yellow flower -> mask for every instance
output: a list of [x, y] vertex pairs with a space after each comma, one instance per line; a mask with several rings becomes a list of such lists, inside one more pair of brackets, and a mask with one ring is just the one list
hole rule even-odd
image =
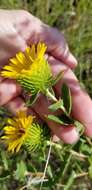
[[24, 112], [21, 111], [17, 113], [17, 117], [12, 118], [14, 119], [9, 118], [8, 121], [8, 125], [4, 127], [4, 131], [5, 133], [3, 137], [2, 135], [2, 140], [3, 138], [5, 142], [8, 146], [8, 151], [10, 151], [14, 152], [14, 151], [18, 152], [20, 148], [25, 142], [26, 140], [30, 138], [30, 131], [33, 121], [34, 117], [30, 115], [28, 117], [27, 114]]
[[25, 90], [33, 95], [37, 94], [39, 92], [46, 94], [46, 90], [52, 87], [53, 79], [51, 71], [50, 66], [44, 56], [47, 46], [43, 43], [38, 43], [38, 45], [32, 45], [32, 47], [27, 47], [24, 53], [20, 52], [18, 54], [17, 53], [15, 58], [10, 59], [10, 64], [6, 66], [4, 66], [3, 70], [1, 73], [2, 76], [14, 79], [16, 79], [21, 85]]
[[39, 63], [39, 59], [40, 61], [44, 58], [44, 54], [45, 52], [47, 47], [46, 46], [44, 43], [38, 43], [37, 47], [34, 45], [33, 44], [31, 48], [29, 47], [27, 47], [24, 53], [20, 52], [15, 55], [17, 56], [11, 59], [10, 58], [10, 62], [9, 65], [7, 65], [3, 67], [3, 71], [1, 73], [2, 76], [14, 79], [19, 79], [17, 78], [23, 77], [21, 76], [25, 74], [24, 73], [30, 70], [32, 66], [32, 65], [35, 61], [36, 65], [38, 61]]

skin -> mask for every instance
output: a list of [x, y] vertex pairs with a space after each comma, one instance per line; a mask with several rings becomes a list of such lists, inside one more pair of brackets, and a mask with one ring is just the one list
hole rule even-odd
[[[79, 83], [77, 79], [72, 70], [76, 67], [77, 63], [76, 59], [71, 53], [65, 40], [63, 34], [56, 29], [52, 28], [47, 25], [43, 23], [37, 18], [27, 12], [22, 10], [16, 11], [12, 11], [0, 10], [0, 69], [4, 65], [8, 63], [9, 59], [15, 55], [19, 51], [24, 51], [27, 46], [37, 42], [41, 41], [46, 43], [48, 47], [47, 52], [47, 57], [52, 69], [54, 76], [62, 70], [67, 69], [64, 76], [63, 81], [67, 83], [71, 90], [73, 102], [73, 106], [72, 113], [73, 117], [78, 120], [84, 124], [84, 130], [86, 135], [90, 137], [92, 136], [92, 102], [90, 98], [85, 91], [80, 88]], [[22, 98], [22, 94], [20, 86], [16, 82], [9, 79], [3, 79], [1, 76], [0, 81], [0, 105], [4, 105], [11, 111], [15, 114], [18, 110], [22, 109], [26, 110], [25, 104]], [[46, 121], [53, 132], [55, 134], [66, 143], [74, 143], [79, 140], [79, 135], [77, 130], [75, 126], [69, 126], [65, 128], [50, 121]], [[45, 120], [44, 114], [48, 114], [48, 103], [47, 99], [43, 96], [41, 96], [34, 105], [29, 111], [31, 114], [35, 115], [42, 120]], [[55, 86], [55, 91], [58, 97], [60, 93], [60, 88], [62, 84], [62, 81], [59, 81]]]

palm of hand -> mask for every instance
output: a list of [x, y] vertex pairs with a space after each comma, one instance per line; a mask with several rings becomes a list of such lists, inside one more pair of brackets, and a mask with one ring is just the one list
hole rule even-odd
[[[48, 48], [47, 52], [48, 58], [49, 63], [51, 64], [52, 71], [55, 75], [62, 70], [68, 68], [68, 70], [64, 76], [63, 82], [64, 80], [70, 87], [73, 99], [73, 108], [72, 113], [75, 118], [80, 121], [85, 125], [85, 132], [88, 136], [92, 136], [91, 118], [92, 116], [92, 102], [88, 95], [81, 89], [77, 80], [74, 74], [70, 68], [74, 68], [76, 64], [76, 61], [72, 55], [69, 51], [68, 47], [62, 34], [55, 29], [51, 28], [43, 23], [41, 21], [25, 11], [0, 11], [0, 24], [1, 28], [0, 39], [0, 63], [1, 67], [6, 64], [9, 58], [14, 56], [19, 51], [24, 51], [27, 46], [33, 43], [37, 43], [39, 41], [43, 41], [47, 44]], [[15, 83], [17, 82], [7, 79], [1, 79], [0, 90], [1, 97], [0, 98], [0, 105], [5, 105], [14, 113], [20, 109], [27, 109], [21, 97], [18, 96], [21, 94], [21, 88]], [[71, 126], [67, 128], [63, 128], [62, 126], [55, 125], [55, 123], [49, 122], [48, 123], [54, 133], [61, 138], [64, 142], [68, 143], [72, 143], [77, 141], [79, 137], [75, 127]], [[44, 116], [48, 111], [48, 107], [46, 99], [42, 96], [30, 110], [34, 114], [36, 114], [40, 118], [44, 120]], [[55, 86], [55, 90], [58, 96], [60, 93], [60, 87], [63, 81], [58, 81], [60, 82]], [[6, 21], [6, 23], [3, 22], [3, 17]], [[81, 105], [83, 101], [83, 106]], [[39, 105], [43, 105], [42, 107]]]

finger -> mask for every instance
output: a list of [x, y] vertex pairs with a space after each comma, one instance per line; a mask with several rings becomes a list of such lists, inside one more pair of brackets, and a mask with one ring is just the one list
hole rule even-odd
[[2, 66], [6, 64], [9, 60], [11, 57], [15, 56], [16, 53], [20, 51], [24, 51], [27, 46], [26, 42], [24, 41], [20, 35], [15, 32], [12, 34], [6, 35], [4, 39], [4, 37], [0, 38], [0, 45], [1, 43], [0, 50], [0, 69], [2, 69]]
[[15, 98], [6, 104], [5, 107], [7, 107], [7, 109], [15, 115], [17, 115], [15, 114], [19, 111], [25, 111], [31, 114], [32, 115], [36, 116], [37, 117], [36, 113], [31, 109], [28, 109], [25, 104], [22, 98], [21, 97], [17, 97]]
[[33, 108], [41, 118], [42, 119], [47, 122], [48, 126], [50, 127], [54, 134], [55, 134], [66, 143], [76, 143], [74, 142], [78, 141], [79, 137], [78, 133], [75, 127], [70, 125], [67, 127], [56, 124], [54, 122], [50, 121], [47, 120], [45, 116], [46, 115], [48, 115], [50, 113], [48, 109], [49, 104], [47, 99], [45, 98], [47, 97], [42, 96], [38, 98], [36, 102], [33, 106]]
[[69, 66], [71, 68], [72, 68], [76, 67], [77, 63], [77, 61], [75, 57], [74, 57], [70, 51], [66, 41], [64, 37], [63, 33], [59, 32], [57, 29], [53, 28], [50, 27], [44, 24], [42, 26], [41, 34], [39, 35], [40, 37], [41, 42], [43, 40], [47, 45], [48, 49], [47, 51], [53, 56]]
[[[60, 97], [61, 93], [61, 87], [63, 82], [67, 83], [71, 90], [72, 98], [72, 102], [73, 104], [72, 109], [72, 113], [75, 119], [79, 120], [80, 122], [84, 124], [85, 128], [85, 132], [88, 136], [92, 137], [92, 101], [91, 99], [86, 92], [82, 89], [81, 89], [78, 81], [76, 77], [73, 72], [69, 69], [65, 73], [63, 79], [58, 82], [55, 87], [57, 92]], [[50, 63], [52, 66], [52, 72], [55, 74], [59, 73], [62, 70], [66, 69], [66, 66], [59, 61], [58, 61], [52, 57], [49, 58]]]
[[[33, 16], [27, 12], [21, 13], [24, 15], [23, 18], [25, 17], [24, 22], [23, 23], [23, 20], [21, 24], [17, 24], [17, 30], [18, 32], [26, 42], [29, 45], [35, 43], [35, 44], [39, 42], [40, 41], [45, 42], [48, 48], [47, 51], [52, 55], [58, 59], [62, 61], [70, 67], [73, 68], [77, 65], [77, 61], [70, 51], [68, 47], [67, 43], [64, 37], [63, 33], [59, 32], [57, 29], [50, 27], [47, 25], [43, 23], [37, 18]], [[17, 17], [18, 19], [17, 23], [19, 23], [20, 22], [18, 17]], [[25, 31], [26, 29], [26, 33]], [[16, 21], [16, 18], [15, 19]]]
[[[6, 51], [6, 55], [3, 56], [3, 47], [2, 49], [0, 58], [3, 57], [9, 58], [14, 55], [18, 51], [24, 51], [26, 47], [26, 43], [27, 44], [37, 43], [39, 41], [43, 41], [47, 44], [49, 53], [54, 56], [58, 59], [62, 61], [68, 65], [72, 68], [73, 68], [76, 66], [77, 62], [75, 58], [71, 53], [69, 50], [68, 46], [64, 37], [62, 33], [57, 30], [57, 29], [49, 27], [49, 26], [43, 23], [37, 18], [33, 16], [29, 13], [26, 11], [17, 11], [17, 15], [15, 11], [12, 11], [12, 14], [8, 14], [10, 13], [6, 11], [6, 15], [5, 13], [3, 17], [7, 19], [7, 15], [13, 23], [13, 27], [9, 22], [7, 23], [6, 21], [7, 27], [5, 24], [5, 29], [3, 26], [2, 29], [2, 34], [6, 33], [8, 34], [6, 38], [6, 36], [1, 38], [0, 41], [1, 45], [3, 42], [4, 47], [6, 48], [5, 53]], [[11, 51], [8, 50], [11, 49]], [[8, 29], [9, 27], [9, 31]], [[10, 51], [10, 55], [9, 53]]]
[[17, 84], [15, 84], [17, 83], [13, 80], [6, 79], [4, 80], [0, 83], [0, 106], [2, 106], [7, 103], [9, 102], [7, 101], [9, 101], [20, 94], [21, 93], [21, 89], [19, 85]]
[[4, 79], [4, 77], [0, 76], [0, 84]]

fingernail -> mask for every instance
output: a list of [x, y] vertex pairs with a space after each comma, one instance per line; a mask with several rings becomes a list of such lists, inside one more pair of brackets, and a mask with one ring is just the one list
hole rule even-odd
[[52, 138], [53, 142], [59, 142], [60, 140], [61, 139], [57, 136], [55, 135], [54, 134]]

